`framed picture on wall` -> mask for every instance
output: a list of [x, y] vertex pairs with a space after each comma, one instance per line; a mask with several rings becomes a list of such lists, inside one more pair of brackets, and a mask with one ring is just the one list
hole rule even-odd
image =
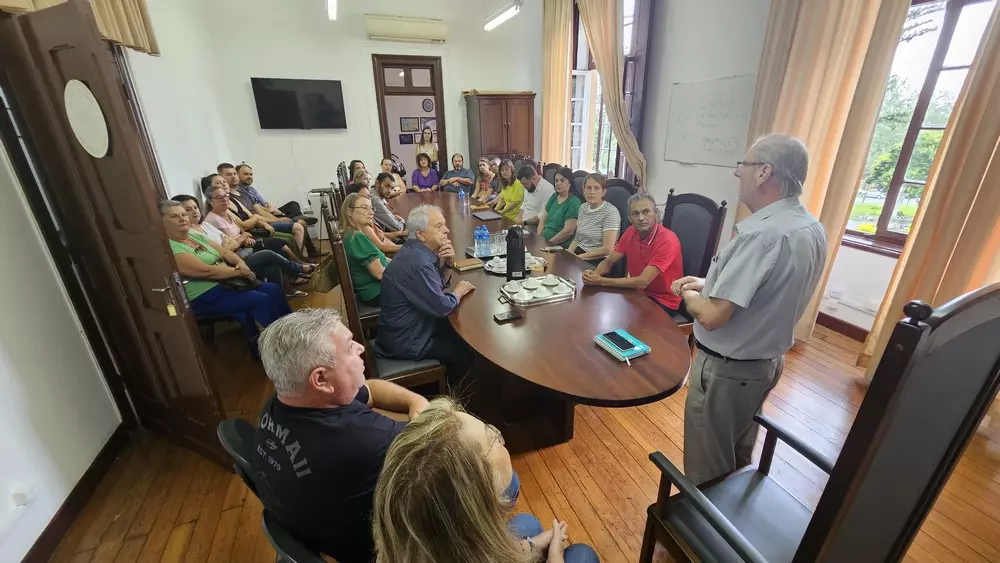
[[413, 134], [399, 134], [399, 141], [401, 145], [412, 145], [414, 142], [414, 138]]
[[419, 129], [421, 131], [426, 127], [430, 127], [433, 132], [437, 133], [436, 122], [436, 117], [422, 117], [418, 119], [420, 120]]
[[400, 131], [404, 133], [414, 133], [420, 131], [420, 122], [419, 118], [415, 117], [400, 117]]

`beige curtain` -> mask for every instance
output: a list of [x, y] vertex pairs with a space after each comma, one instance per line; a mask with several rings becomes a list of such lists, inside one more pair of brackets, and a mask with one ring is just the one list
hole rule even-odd
[[92, 5], [99, 29], [103, 37], [114, 42], [133, 49], [155, 55], [160, 54], [145, 0], [90, 0]]
[[770, 132], [792, 134], [804, 141], [810, 152], [809, 174], [801, 197], [803, 205], [823, 223], [828, 239], [828, 260], [816, 293], [794, 333], [797, 339], [808, 340], [814, 326], [824, 288], [837, 253], [860, 180], [896, 46], [909, 5], [909, 0], [844, 0], [837, 2], [815, 2], [808, 0], [776, 0], [772, 3], [766, 42], [757, 80], [757, 90], [751, 121], [750, 140]]
[[573, 0], [544, 0], [543, 13], [543, 60], [541, 161], [549, 163], [568, 163], [570, 159], [568, 142], [570, 133], [569, 120], [569, 110], [571, 94], [571, 82], [573, 31]]
[[916, 217], [887, 292], [859, 360], [859, 365], [867, 365], [869, 378], [873, 375], [897, 320], [901, 318], [904, 303], [917, 298], [937, 306], [967, 292], [1000, 280], [1000, 117], [1000, 27], [997, 4], [961, 94], [956, 103], [930, 173]]
[[23, 13], [35, 11], [66, 2], [68, 0], [0, 0], [0, 11], [4, 11], [14, 13]]
[[629, 165], [640, 179], [645, 180], [646, 160], [630, 127], [623, 95], [624, 50], [623, 45], [623, 0], [577, 0], [581, 20], [601, 81], [602, 96], [614, 135]]

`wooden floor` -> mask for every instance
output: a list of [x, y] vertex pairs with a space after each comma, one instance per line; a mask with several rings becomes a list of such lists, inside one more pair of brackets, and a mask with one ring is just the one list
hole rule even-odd
[[[116, 462], [51, 561], [61, 562], [198, 561], [271, 562], [275, 557], [260, 528], [260, 504], [236, 476], [163, 439], [146, 435], [138, 437]], [[646, 455], [658, 449], [678, 465], [682, 463], [684, 391], [651, 405], [620, 409], [577, 407], [575, 438], [569, 443], [516, 457], [513, 462], [523, 484], [518, 510], [531, 512], [547, 523], [554, 517], [568, 521], [572, 541], [592, 544], [605, 562], [637, 561], [646, 507], [654, 500], [659, 476]], [[831, 457], [837, 455], [865, 393], [863, 373], [853, 365], [859, 344], [819, 326], [813, 339], [789, 352], [785, 373], [766, 403], [764, 411]], [[1000, 419], [994, 411], [982, 425], [907, 555], [908, 562], [1000, 561]], [[223, 334], [212, 367], [229, 414], [251, 417], [270, 390], [261, 371], [240, 343]], [[797, 454], [780, 444], [771, 475], [806, 504], [814, 507], [825, 483], [825, 476]], [[658, 561], [667, 561], [665, 552], [659, 550]]]

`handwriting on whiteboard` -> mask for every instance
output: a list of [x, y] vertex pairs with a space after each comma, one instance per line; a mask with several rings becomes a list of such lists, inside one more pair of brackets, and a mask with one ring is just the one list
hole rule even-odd
[[744, 155], [755, 88], [755, 76], [749, 75], [699, 82], [674, 84], [672, 90], [664, 159], [682, 162], [726, 166], [732, 166]]

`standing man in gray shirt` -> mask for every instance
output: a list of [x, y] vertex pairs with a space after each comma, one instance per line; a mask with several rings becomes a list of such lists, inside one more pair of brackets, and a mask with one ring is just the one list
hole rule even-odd
[[823, 226], [798, 202], [808, 170], [808, 152], [802, 141], [787, 135], [768, 135], [755, 142], [733, 173], [740, 179], [739, 198], [754, 214], [735, 225], [733, 239], [714, 257], [706, 278], [684, 277], [672, 283], [672, 291], [682, 297], [689, 313], [693, 316], [697, 350], [690, 374], [690, 383], [685, 408], [684, 465], [686, 476], [697, 485], [750, 464], [759, 426], [752, 421], [780, 377], [784, 364], [784, 354], [794, 343], [793, 330], [812, 297], [824, 267], [827, 244]]

